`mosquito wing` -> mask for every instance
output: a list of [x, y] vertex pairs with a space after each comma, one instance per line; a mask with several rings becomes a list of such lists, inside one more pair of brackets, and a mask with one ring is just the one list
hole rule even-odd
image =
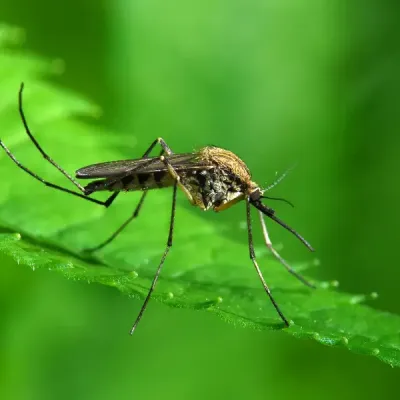
[[[144, 174], [167, 170], [166, 165], [157, 157], [151, 157], [132, 160], [123, 160], [107, 162], [86, 166], [76, 171], [76, 177], [83, 179], [104, 178], [115, 177], [129, 173], [137, 173]], [[187, 153], [183, 154], [174, 154], [166, 157], [173, 168], [178, 171], [193, 169], [206, 169], [213, 168], [213, 166], [205, 163], [204, 161], [200, 160], [197, 153]]]

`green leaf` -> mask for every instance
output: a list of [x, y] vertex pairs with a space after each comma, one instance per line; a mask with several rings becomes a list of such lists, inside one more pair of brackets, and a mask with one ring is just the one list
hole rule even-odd
[[[167, 190], [150, 193], [143, 208], [141, 216], [117, 240], [90, 259], [84, 256], [83, 249], [99, 243], [118, 227], [132, 212], [139, 197], [138, 193], [121, 194], [111, 208], [107, 210], [94, 204], [45, 187], [18, 168], [2, 151], [0, 157], [0, 172], [2, 179], [2, 189], [0, 193], [0, 251], [11, 256], [20, 264], [26, 265], [33, 269], [44, 268], [58, 271], [69, 279], [84, 280], [112, 286], [133, 297], [145, 296], [164, 249], [167, 235], [172, 191]], [[58, 88], [42, 80], [43, 75], [54, 71], [54, 63], [4, 47], [9, 43], [18, 41], [18, 31], [0, 26], [0, 87], [2, 94], [0, 101], [0, 121], [2, 140], [22, 163], [47, 180], [74, 189], [59, 172], [43, 159], [25, 134], [17, 109], [17, 94], [21, 78], [25, 81], [24, 107], [28, 122], [37, 139], [52, 158], [71, 173], [84, 164], [127, 158], [118, 141], [121, 137], [78, 120], [76, 116], [95, 116], [99, 112], [97, 107], [77, 94]], [[174, 245], [167, 260], [153, 298], [173, 307], [183, 307], [214, 312], [229, 323], [261, 329], [281, 329], [281, 322], [263, 290], [248, 256], [246, 229], [243, 225], [245, 214], [245, 204], [235, 206], [243, 209], [242, 219], [237, 221], [240, 242], [233, 240], [226, 225], [219, 223], [218, 216], [203, 217], [202, 212], [189, 206], [182, 194], [178, 199]], [[282, 330], [296, 337], [311, 338], [326, 345], [347, 348], [355, 352], [374, 356], [393, 366], [400, 366], [400, 320], [398, 316], [375, 310], [361, 303], [368, 297], [335, 292], [332, 284], [324, 282], [317, 283], [318, 289], [310, 290], [296, 280], [268, 255], [261, 243], [256, 249], [262, 269], [276, 299], [283, 311], [292, 321], [291, 327]], [[294, 265], [297, 271], [307, 272], [309, 266]], [[145, 149], [129, 149], [130, 154], [141, 154]]]

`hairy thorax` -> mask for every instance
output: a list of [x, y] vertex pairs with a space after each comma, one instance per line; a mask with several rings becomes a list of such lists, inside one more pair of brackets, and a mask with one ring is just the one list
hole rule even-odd
[[212, 168], [214, 169], [191, 171], [185, 172], [180, 174], [182, 183], [188, 190], [192, 196], [195, 204], [204, 210], [215, 209], [239, 196], [243, 194], [245, 190], [245, 186], [239, 178], [220, 168]]
[[244, 162], [232, 152], [217, 147], [209, 146], [200, 150], [198, 157], [200, 161], [209, 166], [209, 168], [184, 172], [180, 174], [182, 184], [187, 187], [193, 198], [196, 205], [205, 210], [212, 209], [218, 211], [222, 209], [224, 204], [232, 203], [233, 201], [242, 199], [244, 196], [254, 184], [251, 180], [250, 172]]

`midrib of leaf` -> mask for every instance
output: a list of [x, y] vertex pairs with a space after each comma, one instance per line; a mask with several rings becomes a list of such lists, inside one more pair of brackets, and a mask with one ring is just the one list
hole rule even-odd
[[[2, 152], [0, 156], [0, 175], [4, 177], [0, 211], [0, 220], [3, 227], [21, 232], [22, 240], [17, 234], [5, 233], [0, 235], [0, 250], [14, 258], [17, 262], [33, 269], [44, 268], [60, 272], [69, 279], [80, 279], [112, 286], [131, 296], [143, 296], [148, 288], [165, 243], [168, 226], [171, 194], [161, 191], [149, 197], [144, 207], [143, 216], [114, 244], [97, 255], [91, 264], [82, 257], [81, 249], [99, 242], [131, 213], [138, 195], [133, 194], [121, 195], [114, 207], [106, 210], [67, 195], [49, 190], [17, 168]], [[186, 206], [181, 198], [178, 205], [175, 243], [153, 298], [174, 307], [183, 307], [211, 311], [231, 323], [261, 329], [280, 329], [280, 321], [262, 289], [248, 257], [245, 230], [242, 230], [242, 242], [235, 242], [224, 234], [224, 228], [202, 220], [197, 211]], [[0, 104], [0, 122], [7, 130], [2, 130], [2, 139], [23, 163], [53, 182], [68, 185], [60, 174], [41, 158], [24, 133], [17, 112], [17, 93], [21, 78], [26, 82], [26, 97], [25, 108], [31, 127], [46, 150], [69, 171], [75, 170], [85, 148], [91, 148], [85, 155], [85, 164], [126, 157], [116, 150], [114, 135], [99, 133], [99, 129], [74, 120], [74, 115], [96, 115], [97, 107], [77, 95], [55, 88], [39, 79], [41, 74], [51, 70], [51, 64], [9, 51], [0, 53], [0, 88], [3, 94]], [[317, 291], [311, 291], [304, 287], [272, 260], [263, 256], [260, 261], [268, 282], [285, 314], [295, 322], [284, 331], [298, 337], [312, 338], [325, 345], [345, 347], [355, 352], [372, 355], [394, 366], [400, 366], [400, 317], [358, 304], [367, 297], [334, 292], [327, 284], [319, 283]], [[0, 46], [7, 42], [7, 28], [0, 27]], [[14, 67], [11, 76], [3, 69], [11, 63]], [[69, 140], [72, 132], [80, 140]]]

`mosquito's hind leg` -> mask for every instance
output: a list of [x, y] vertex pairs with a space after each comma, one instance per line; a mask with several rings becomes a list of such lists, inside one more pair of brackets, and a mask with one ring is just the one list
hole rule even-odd
[[26, 119], [23, 109], [22, 98], [24, 86], [24, 83], [21, 83], [18, 98], [18, 103], [19, 113], [25, 129], [25, 131], [35, 146], [45, 159], [50, 163], [57, 169], [69, 180], [83, 193], [85, 193], [84, 187], [78, 182], [60, 166], [50, 157], [48, 155], [42, 148], [37, 141], [31, 132]]
[[[149, 160], [148, 165], [149, 165], [159, 159], [161, 161], [165, 164], [169, 173], [172, 177], [177, 183], [178, 187], [183, 191], [191, 203], [194, 205], [196, 204], [194, 199], [189, 190], [182, 184], [181, 179], [179, 175], [168, 160], [168, 156], [172, 155], [174, 154], [171, 149], [161, 137], [155, 139], [142, 157], [147, 159], [150, 153], [158, 143], [161, 147], [161, 151], [159, 157]], [[134, 168], [127, 171], [124, 175], [118, 176], [115, 180], [111, 180], [107, 185], [111, 185], [125, 177], [130, 175], [136, 172], [138, 168]]]
[[[151, 152], [158, 143], [161, 147], [161, 151], [159, 155], [159, 159], [165, 164], [170, 174], [176, 182], [179, 187], [186, 195], [193, 205], [194, 201], [192, 196], [186, 187], [181, 183], [179, 175], [168, 161], [168, 156], [174, 154], [170, 148], [162, 138], [158, 138], [153, 141], [149, 147], [143, 155], [142, 158], [148, 158]], [[129, 224], [133, 220], [138, 217], [140, 211], [144, 202], [147, 192], [145, 190], [140, 199], [138, 204], [130, 217], [111, 235], [108, 238], [98, 245], [84, 250], [86, 252], [93, 252], [99, 250], [103, 248], [114, 240]], [[127, 172], [127, 175], [135, 172], [134, 170]], [[121, 176], [116, 179], [121, 179]]]
[[130, 217], [111, 235], [105, 240], [98, 245], [93, 247], [84, 249], [84, 252], [93, 252], [101, 249], [114, 240], [128, 225], [133, 219], [137, 218], [142, 207], [145, 198], [147, 194], [147, 191], [144, 191], [142, 194], [138, 204]]
[[[105, 240], [98, 245], [90, 248], [84, 249], [85, 252], [93, 252], [101, 249], [114, 240], [129, 224], [133, 219], [137, 218], [141, 209], [148, 191], [146, 189], [142, 194], [140, 200], [131, 216], [111, 235]], [[148, 158], [151, 152], [158, 142], [159, 141], [155, 140], [146, 151], [141, 158]], [[161, 157], [164, 152], [163, 148], [158, 156]]]
[[84, 187], [81, 185], [56, 163], [45, 153], [32, 134], [28, 126], [22, 105], [22, 96], [24, 85], [22, 82], [19, 92], [19, 111], [26, 133], [44, 158], [54, 166], [78, 188], [81, 193], [76, 192], [58, 185], [52, 183], [40, 177], [35, 173], [20, 163], [0, 139], [0, 147], [2, 147], [11, 160], [20, 168], [37, 180], [47, 186], [73, 195], [104, 206], [109, 207], [116, 197], [118, 193], [113, 193], [105, 202], [88, 197]]
[[42, 183], [48, 187], [62, 191], [84, 199], [97, 204], [102, 205], [106, 207], [109, 207], [117, 196], [119, 192], [113, 193], [107, 200], [103, 201], [88, 197], [85, 192], [83, 187], [83, 193], [79, 193], [63, 187], [52, 183], [42, 178], [32, 171], [20, 163], [0, 139], [0, 146], [4, 149], [6, 153], [16, 165], [27, 173], [34, 178]]

